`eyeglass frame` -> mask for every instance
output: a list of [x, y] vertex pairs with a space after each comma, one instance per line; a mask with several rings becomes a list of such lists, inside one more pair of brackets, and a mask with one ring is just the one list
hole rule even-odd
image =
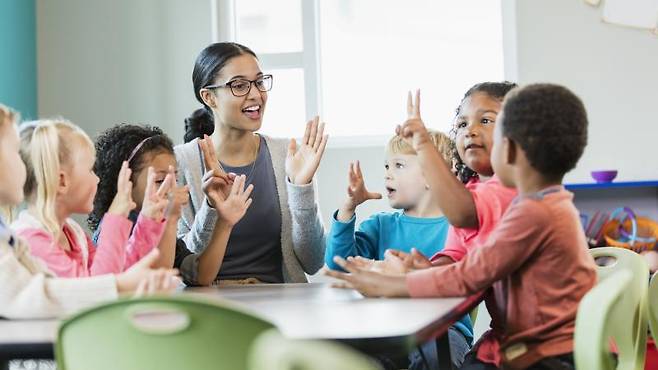
[[[266, 90], [262, 90], [256, 87], [259, 92], [267, 92], [271, 90], [273, 86], [273, 75], [271, 74], [260, 75], [256, 80], [249, 80], [245, 78], [241, 78], [230, 81], [224, 84], [213, 85], [209, 85], [203, 88], [209, 90], [220, 88], [229, 88], [232, 94], [236, 97], [240, 97], [245, 96], [249, 94], [253, 84], [255, 87], [255, 83], [260, 80], [263, 80], [268, 77], [271, 81], [270, 88]], [[232, 84], [238, 81], [242, 81], [249, 82], [249, 87], [245, 94], [237, 95], [233, 90]]]

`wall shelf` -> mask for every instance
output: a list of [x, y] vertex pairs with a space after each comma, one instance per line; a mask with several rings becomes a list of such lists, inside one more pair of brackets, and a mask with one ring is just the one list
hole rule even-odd
[[596, 189], [628, 188], [651, 187], [658, 187], [658, 180], [650, 180], [646, 181], [634, 181], [602, 183], [586, 183], [566, 184], [564, 185], [567, 190]]

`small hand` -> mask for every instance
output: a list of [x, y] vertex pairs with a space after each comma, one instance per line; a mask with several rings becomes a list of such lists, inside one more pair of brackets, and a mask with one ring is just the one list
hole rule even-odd
[[404, 275], [387, 275], [377, 272], [367, 270], [358, 266], [358, 264], [352, 261], [347, 261], [339, 257], [334, 257], [334, 261], [349, 273], [344, 273], [332, 270], [327, 270], [326, 274], [334, 278], [341, 280], [341, 282], [334, 284], [335, 287], [347, 289], [356, 289], [362, 294], [367, 297], [408, 297], [409, 295], [406, 285], [406, 279]]
[[173, 166], [169, 166], [168, 170], [168, 174], [170, 174], [174, 180], [171, 187], [170, 194], [169, 205], [167, 209], [166, 214], [167, 219], [172, 220], [178, 220], [182, 213], [182, 208], [189, 203], [189, 188], [187, 185], [183, 186], [177, 186], [176, 181], [176, 176], [175, 171]]
[[319, 117], [316, 117], [307, 123], [301, 146], [297, 147], [296, 139], [291, 139], [288, 149], [285, 166], [287, 176], [293, 184], [300, 185], [304, 185], [310, 183], [318, 168], [328, 140], [328, 135], [324, 134], [325, 123], [319, 123]]
[[124, 272], [116, 275], [116, 283], [117, 289], [120, 294], [133, 293], [137, 292], [137, 295], [149, 295], [159, 293], [169, 293], [173, 291], [180, 281], [177, 277], [179, 271], [175, 269], [161, 269], [157, 270], [153, 269], [158, 260], [160, 253], [159, 249], [154, 249], [139, 261]]
[[408, 142], [416, 151], [420, 151], [423, 146], [429, 143], [431, 146], [431, 143], [428, 132], [420, 116], [420, 90], [416, 90], [415, 99], [415, 104], [410, 91], [408, 94], [407, 103], [407, 120], [403, 124], [396, 127], [396, 134], [400, 136]]
[[166, 209], [169, 203], [168, 195], [175, 182], [175, 177], [171, 170], [166, 176], [162, 184], [158, 187], [155, 181], [156, 176], [153, 167], [148, 167], [147, 180], [141, 212], [144, 216], [156, 221], [160, 221], [164, 219]]
[[123, 163], [117, 179], [117, 192], [107, 212], [119, 216], [127, 217], [131, 210], [132, 210], [136, 207], [136, 203], [132, 200], [132, 183], [130, 180], [131, 174], [131, 170], [128, 166], [128, 162], [124, 161]]
[[349, 185], [347, 190], [348, 194], [348, 199], [345, 205], [353, 210], [359, 205], [368, 200], [375, 199], [382, 199], [382, 194], [375, 192], [369, 192], [366, 188], [361, 170], [359, 160], [354, 163], [350, 163], [350, 167], [348, 175], [349, 181]]

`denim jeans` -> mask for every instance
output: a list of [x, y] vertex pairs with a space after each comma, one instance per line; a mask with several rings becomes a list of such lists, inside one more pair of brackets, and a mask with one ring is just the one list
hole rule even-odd
[[[434, 370], [439, 369], [438, 356], [437, 345], [436, 340], [431, 340], [421, 345], [420, 348], [410, 353], [409, 358], [410, 361], [409, 370]], [[470, 351], [471, 346], [465, 336], [457, 329], [451, 327], [448, 332], [448, 340], [450, 344], [450, 351], [453, 368], [457, 369], [461, 367], [465, 356]], [[450, 370], [448, 369], [440, 369], [441, 370]]]

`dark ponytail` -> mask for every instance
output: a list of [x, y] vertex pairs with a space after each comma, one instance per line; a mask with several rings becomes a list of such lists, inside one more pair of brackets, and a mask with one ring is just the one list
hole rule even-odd
[[225, 65], [233, 58], [244, 54], [248, 54], [258, 58], [252, 50], [245, 46], [231, 42], [213, 43], [202, 50], [195, 62], [192, 79], [195, 97], [204, 107], [193, 112], [191, 116], [185, 119], [185, 130], [184, 141], [188, 142], [201, 137], [205, 134], [210, 135], [214, 132], [214, 128], [213, 115], [211, 110], [203, 101], [200, 94], [200, 90], [205, 87], [214, 84], [215, 79]]

